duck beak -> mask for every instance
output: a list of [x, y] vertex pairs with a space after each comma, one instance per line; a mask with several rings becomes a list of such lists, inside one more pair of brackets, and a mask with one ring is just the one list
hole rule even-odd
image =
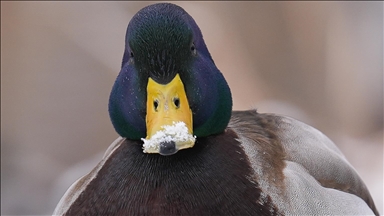
[[179, 150], [193, 147], [195, 142], [195, 136], [193, 136], [192, 121], [192, 112], [189, 105], [182, 81], [178, 73], [170, 83], [163, 85], [156, 82], [151, 78], [149, 78], [147, 86], [147, 107], [146, 122], [147, 136], [144, 140], [143, 148], [145, 153], [158, 153], [162, 155], [170, 155], [174, 154]]

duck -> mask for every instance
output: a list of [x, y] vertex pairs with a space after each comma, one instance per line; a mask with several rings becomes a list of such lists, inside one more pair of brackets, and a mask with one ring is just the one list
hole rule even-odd
[[260, 113], [254, 109], [239, 111], [232, 110], [232, 98], [230, 88], [223, 75], [216, 66], [206, 46], [200, 29], [192, 17], [181, 7], [171, 3], [156, 3], [142, 8], [131, 19], [127, 28], [121, 69], [112, 88], [108, 108], [112, 125], [120, 137], [109, 146], [102, 159], [93, 170], [72, 184], [56, 206], [53, 215], [379, 215], [367, 187], [343, 154], [329, 138], [317, 129], [290, 117], [269, 113]]

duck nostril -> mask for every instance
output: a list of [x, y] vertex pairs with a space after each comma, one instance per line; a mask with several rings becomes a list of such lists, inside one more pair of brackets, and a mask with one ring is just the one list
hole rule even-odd
[[177, 152], [176, 145], [174, 141], [169, 141], [171, 142], [161, 142], [160, 144], [160, 148], [159, 153], [164, 156], [166, 156], [174, 154]]
[[153, 102], [154, 108], [155, 109], [153, 110], [158, 111], [158, 108], [159, 104], [158, 100], [156, 100]]
[[178, 108], [180, 107], [180, 99], [178, 98], [174, 98], [173, 101], [177, 109]]

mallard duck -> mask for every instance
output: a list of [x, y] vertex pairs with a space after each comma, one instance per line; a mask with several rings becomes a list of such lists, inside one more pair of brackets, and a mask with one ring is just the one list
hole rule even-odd
[[110, 118], [115, 129], [120, 136], [107, 150], [102, 160], [92, 171], [74, 183], [64, 195], [54, 211], [54, 215], [283, 215], [287, 214], [304, 215], [358, 215], [379, 214], [365, 185], [354, 169], [330, 139], [314, 128], [292, 118], [271, 114], [260, 114], [256, 110], [232, 111], [232, 99], [230, 89], [225, 79], [216, 66], [206, 46], [199, 28], [192, 17], [179, 6], [168, 3], [159, 3], [145, 7], [135, 14], [128, 25], [121, 70], [110, 93], [109, 108]]

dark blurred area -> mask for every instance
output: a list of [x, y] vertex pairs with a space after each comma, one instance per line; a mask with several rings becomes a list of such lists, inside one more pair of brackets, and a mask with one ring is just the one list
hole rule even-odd
[[[232, 91], [235, 109], [240, 110], [256, 108], [261, 112], [271, 112], [291, 116], [317, 128], [330, 137], [339, 147], [366, 183], [381, 214], [383, 214], [383, 2], [174, 2], [182, 7], [196, 20], [202, 31], [207, 45], [216, 64], [228, 81]], [[70, 184], [91, 170], [101, 158], [104, 151], [118, 136], [109, 120], [107, 108], [109, 94], [121, 65], [126, 27], [130, 19], [139, 9], [154, 2], [1, 2], [1, 215], [51, 215], [55, 206]]]

